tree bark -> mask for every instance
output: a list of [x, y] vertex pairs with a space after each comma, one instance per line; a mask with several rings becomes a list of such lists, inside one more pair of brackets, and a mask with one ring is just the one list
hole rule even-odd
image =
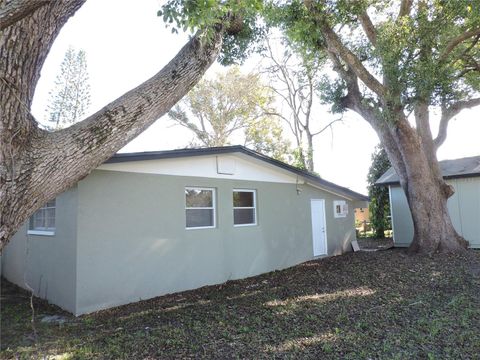
[[313, 149], [313, 136], [309, 130], [310, 129], [306, 129], [307, 145], [306, 164], [307, 171], [314, 172], [314, 168]]
[[[414, 236], [409, 250], [416, 253], [455, 252], [464, 252], [469, 243], [456, 232], [451, 221], [447, 207], [447, 200], [455, 191], [443, 180], [429, 131], [412, 128], [402, 110], [392, 111], [396, 119], [391, 122], [386, 122], [380, 117], [373, 107], [366, 105], [353, 76], [349, 84], [348, 94], [344, 101], [345, 106], [361, 115], [374, 129], [378, 135], [399, 178], [407, 199], [411, 213], [414, 226]], [[421, 104], [416, 109], [417, 124], [428, 119], [428, 107]], [[348, 77], [348, 71], [343, 75]]]
[[[388, 128], [377, 132], [386, 150], [390, 160], [399, 177], [401, 185], [405, 193], [412, 217], [414, 229], [414, 236], [408, 251], [413, 253], [462, 252], [467, 248], [468, 242], [456, 232], [449, 215], [447, 205], [447, 200], [455, 191], [443, 180], [437, 159], [433, 150], [433, 143], [427, 141], [410, 125], [405, 117], [401, 116], [397, 121], [385, 127]], [[425, 107], [422, 111], [429, 111]]]
[[0, 107], [0, 252], [23, 222], [45, 203], [75, 184], [163, 115], [193, 87], [216, 58], [221, 48], [223, 28], [218, 25], [208, 43], [202, 40], [201, 33], [193, 37], [180, 51], [171, 62], [150, 79], [125, 94], [88, 118], [64, 130], [49, 132], [41, 130], [29, 110], [40, 71], [51, 45], [62, 27], [85, 0], [52, 1], [46, 5], [36, 9], [4, 30], [0, 35]]

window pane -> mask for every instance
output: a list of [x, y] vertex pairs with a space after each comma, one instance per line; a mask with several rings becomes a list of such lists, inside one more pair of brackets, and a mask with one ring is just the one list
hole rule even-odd
[[55, 209], [53, 208], [48, 208], [50, 209], [46, 209], [45, 227], [49, 229], [54, 229], [55, 227]]
[[211, 190], [189, 189], [185, 189], [186, 199], [186, 207], [213, 207], [213, 191]]
[[200, 227], [213, 226], [214, 222], [213, 209], [186, 209], [186, 228], [195, 227]]
[[55, 231], [55, 203], [56, 203], [55, 199], [50, 201], [43, 206], [32, 215], [29, 222], [29, 230], [44, 230]]
[[234, 225], [251, 224], [255, 224], [255, 210], [253, 209], [234, 209]]
[[233, 206], [236, 207], [253, 207], [254, 205], [254, 193], [250, 192], [234, 191], [233, 194]]
[[40, 229], [44, 227], [44, 209], [39, 209], [34, 215], [34, 229]]

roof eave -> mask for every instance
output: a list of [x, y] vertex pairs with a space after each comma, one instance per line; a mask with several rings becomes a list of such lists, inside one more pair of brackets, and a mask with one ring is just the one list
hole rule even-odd
[[307, 171], [302, 170], [244, 147], [240, 145], [230, 146], [210, 148], [192, 149], [184, 149], [154, 152], [144, 152], [116, 154], [104, 163], [119, 163], [133, 161], [144, 161], [160, 159], [198, 156], [226, 154], [233, 153], [241, 153], [275, 166], [317, 183], [320, 187], [331, 192], [339, 194], [357, 201], [369, 201], [369, 197], [325, 180]]

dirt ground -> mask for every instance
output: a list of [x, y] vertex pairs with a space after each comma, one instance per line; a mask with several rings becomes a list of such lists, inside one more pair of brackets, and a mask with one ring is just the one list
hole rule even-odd
[[[471, 250], [465, 255], [409, 256], [404, 250], [391, 249], [383, 251], [353, 253], [309, 262], [287, 269], [247, 279], [156, 298], [76, 318], [41, 300], [34, 299], [36, 317], [32, 328], [29, 295], [3, 279], [1, 299], [1, 358], [112, 359], [148, 359], [197, 358], [220, 359], [229, 358], [373, 359], [479, 359], [480, 348], [480, 251]], [[57, 315], [53, 322], [41, 322], [47, 316]]]

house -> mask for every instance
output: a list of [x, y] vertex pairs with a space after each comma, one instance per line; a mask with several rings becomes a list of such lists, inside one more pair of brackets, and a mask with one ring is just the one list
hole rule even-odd
[[5, 249], [2, 258], [2, 274], [8, 280], [23, 287], [30, 286], [35, 294], [77, 315], [162, 295], [252, 276], [292, 266], [317, 257], [341, 254], [349, 250], [355, 237], [353, 208], [366, 206], [367, 197], [240, 146], [122, 154], [115, 155], [70, 189], [40, 209], [18, 232]]
[[367, 203], [367, 207], [361, 208], [356, 208], [354, 212], [354, 214], [355, 222], [361, 224], [370, 222], [370, 216], [368, 204]]
[[[457, 232], [470, 242], [470, 247], [475, 248], [480, 248], [480, 156], [450, 160], [440, 161], [440, 167], [444, 178], [449, 185], [453, 186], [455, 192], [453, 196], [449, 198], [447, 204], [449, 213], [454, 226]], [[399, 183], [399, 179], [392, 167], [388, 171], [379, 178], [376, 184], [389, 187], [390, 203], [394, 243], [397, 247], [405, 247], [409, 246], [413, 238], [413, 222], [405, 194]]]

